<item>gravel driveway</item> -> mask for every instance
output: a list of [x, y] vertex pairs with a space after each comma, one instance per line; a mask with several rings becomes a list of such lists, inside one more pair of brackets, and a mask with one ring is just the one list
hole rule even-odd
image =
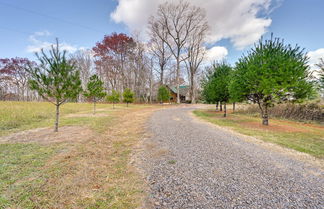
[[319, 169], [264, 148], [256, 144], [245, 141], [227, 131], [200, 122], [189, 114], [193, 107], [181, 107], [165, 109], [155, 112], [149, 122], [149, 131], [152, 136], [145, 141], [146, 150], [143, 157], [142, 163], [149, 187], [148, 207], [155, 208], [324, 208], [324, 183], [323, 172]]

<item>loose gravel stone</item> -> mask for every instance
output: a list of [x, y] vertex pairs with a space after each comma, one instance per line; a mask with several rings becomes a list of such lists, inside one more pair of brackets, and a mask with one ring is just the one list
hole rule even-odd
[[277, 152], [272, 151], [253, 143], [245, 141], [237, 136], [216, 127], [209, 126], [194, 119], [188, 113], [194, 109], [190, 107], [180, 107], [160, 110], [153, 114], [149, 122], [149, 131], [152, 135], [145, 143], [155, 144], [144, 153], [142, 163], [149, 187], [150, 194], [149, 199], [153, 208], [199, 208], [203, 209], [214, 208], [324, 208], [324, 174], [322, 170], [290, 158]]

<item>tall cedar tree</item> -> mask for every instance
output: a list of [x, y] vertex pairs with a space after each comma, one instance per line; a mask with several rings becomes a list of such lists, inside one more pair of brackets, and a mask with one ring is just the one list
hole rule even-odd
[[107, 96], [107, 101], [111, 102], [113, 105], [113, 109], [115, 109], [115, 103], [118, 103], [120, 100], [120, 95], [121, 97], [120, 93], [114, 90], [113, 89], [111, 94]]
[[127, 105], [128, 108], [128, 104], [133, 102], [134, 100], [134, 93], [128, 88], [126, 88], [123, 93], [123, 100]]
[[261, 113], [263, 125], [268, 125], [268, 109], [276, 104], [287, 101], [299, 102], [312, 96], [313, 92], [313, 84], [309, 81], [310, 75], [308, 64], [308, 58], [304, 50], [297, 46], [293, 47], [284, 43], [284, 40], [271, 36], [271, 40], [264, 40], [260, 39], [258, 43], [244, 56], [236, 63], [236, 68], [230, 86], [230, 94], [238, 98], [250, 101], [259, 105]]
[[158, 101], [160, 101], [162, 103], [168, 101], [169, 101], [170, 97], [170, 93], [166, 86], [160, 86], [158, 90], [158, 96], [157, 94], [158, 99], [157, 97]]
[[76, 99], [80, 92], [82, 91], [80, 78], [79, 71], [77, 71], [74, 63], [66, 58], [66, 51], [60, 51], [59, 46], [58, 40], [56, 40], [56, 46], [52, 46], [48, 54], [45, 53], [43, 49], [42, 49], [40, 54], [36, 53], [37, 58], [40, 63], [36, 66], [31, 65], [26, 69], [30, 74], [31, 79], [29, 80], [29, 84], [31, 89], [37, 91], [39, 95], [56, 106], [56, 114], [55, 127], [54, 131], [58, 133], [59, 115], [59, 109], [61, 105], [65, 102], [70, 99]]
[[104, 86], [104, 82], [100, 80], [98, 76], [96, 75], [92, 75], [90, 78], [88, 83], [87, 84], [87, 88], [84, 93], [84, 96], [89, 99], [93, 102], [93, 114], [95, 114], [96, 110], [96, 102], [105, 97], [106, 95], [105, 89]]

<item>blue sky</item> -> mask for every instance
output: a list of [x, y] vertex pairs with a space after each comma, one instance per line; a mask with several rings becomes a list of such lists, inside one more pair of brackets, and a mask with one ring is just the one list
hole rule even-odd
[[[137, 1], [127, 0], [91, 0], [86, 1], [68, 0], [58, 0], [54, 1], [44, 0], [0, 0], [0, 58], [9, 57], [23, 57], [34, 58], [32, 50], [47, 43], [53, 42], [56, 36], [68, 46], [74, 48], [91, 48], [107, 34], [114, 32], [130, 33], [134, 30], [145, 31], [141, 25], [145, 25], [145, 14], [151, 12], [157, 6], [150, 0], [141, 0]], [[235, 15], [242, 10], [242, 14], [253, 7], [255, 2], [259, 2], [257, 14], [247, 17], [244, 23], [240, 23], [240, 17], [234, 18], [231, 22], [223, 13], [223, 7], [231, 8], [231, 5], [222, 5], [215, 0], [205, 0], [201, 5], [216, 12], [209, 15], [212, 20], [226, 18], [219, 23], [230, 22], [221, 28], [222, 34], [214, 29], [215, 40], [209, 47], [219, 46], [227, 49], [226, 57], [230, 63], [234, 63], [244, 52], [251, 47], [251, 43], [262, 35], [268, 37], [271, 32], [276, 36], [284, 38], [287, 43], [297, 44], [312, 52], [315, 60], [324, 55], [324, 0], [243, 0], [251, 4], [246, 7], [237, 7], [233, 14]], [[241, 34], [235, 31], [235, 24], [239, 27], [245, 24]], [[258, 10], [262, 5], [270, 2], [271, 6]], [[253, 28], [259, 23], [252, 23], [257, 19], [262, 26]], [[227, 8], [224, 14], [231, 13]], [[249, 31], [243, 34], [247, 27]], [[193, 0], [195, 4], [200, 0]], [[234, 5], [236, 0], [231, 0]], [[227, 27], [230, 23], [233, 27]], [[214, 26], [218, 23], [213, 21]], [[114, 11], [116, 15], [111, 15]], [[250, 34], [254, 34], [251, 39]]]

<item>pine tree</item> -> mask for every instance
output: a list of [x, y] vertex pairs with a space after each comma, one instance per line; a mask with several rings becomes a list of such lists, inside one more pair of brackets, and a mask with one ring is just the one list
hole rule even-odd
[[37, 58], [40, 63], [37, 65], [29, 65], [26, 70], [30, 73], [30, 77], [29, 84], [31, 89], [37, 91], [40, 96], [46, 100], [52, 103], [56, 106], [56, 116], [54, 132], [58, 132], [58, 128], [60, 111], [60, 107], [62, 104], [70, 99], [76, 99], [80, 92], [82, 91], [80, 78], [79, 71], [77, 71], [74, 63], [66, 58], [66, 51], [60, 51], [59, 46], [58, 40], [56, 40], [56, 46], [52, 46], [48, 54], [45, 53], [43, 49], [42, 49], [40, 54], [36, 53]]
[[113, 89], [111, 94], [107, 96], [107, 101], [112, 102], [113, 106], [113, 109], [115, 109], [115, 103], [118, 103], [120, 100], [120, 95], [121, 97], [120, 93], [114, 90]]
[[90, 78], [88, 83], [87, 84], [87, 88], [84, 93], [84, 96], [89, 99], [92, 100], [93, 104], [93, 114], [95, 114], [96, 110], [96, 102], [101, 99], [105, 97], [106, 95], [105, 89], [103, 85], [104, 85], [103, 81], [101, 81], [97, 75], [92, 75]]
[[249, 51], [247, 55], [242, 57], [236, 64], [236, 68], [234, 72], [230, 86], [231, 95], [235, 96], [238, 99], [247, 100], [252, 102], [258, 104], [261, 112], [262, 119], [262, 125], [268, 125], [268, 109], [276, 104], [287, 101], [300, 102], [313, 96], [314, 90], [313, 85], [310, 81], [310, 75], [308, 63], [308, 58], [304, 50], [297, 46], [293, 47], [284, 43], [284, 41], [277, 38], [270, 37], [272, 39], [264, 41], [262, 39], [256, 44], [254, 48]]
[[214, 64], [213, 67], [214, 71], [213, 78], [212, 83], [213, 81], [213, 89], [215, 96], [217, 99], [217, 101], [221, 102], [221, 105], [223, 105], [224, 113], [224, 117], [228, 116], [227, 115], [226, 105], [229, 101], [230, 100], [229, 89], [229, 83], [232, 70], [231, 66], [225, 63], [221, 63], [217, 64]]
[[126, 88], [123, 93], [123, 100], [126, 104], [127, 102], [127, 106], [128, 108], [128, 104], [133, 102], [134, 100], [134, 93], [128, 88]]

